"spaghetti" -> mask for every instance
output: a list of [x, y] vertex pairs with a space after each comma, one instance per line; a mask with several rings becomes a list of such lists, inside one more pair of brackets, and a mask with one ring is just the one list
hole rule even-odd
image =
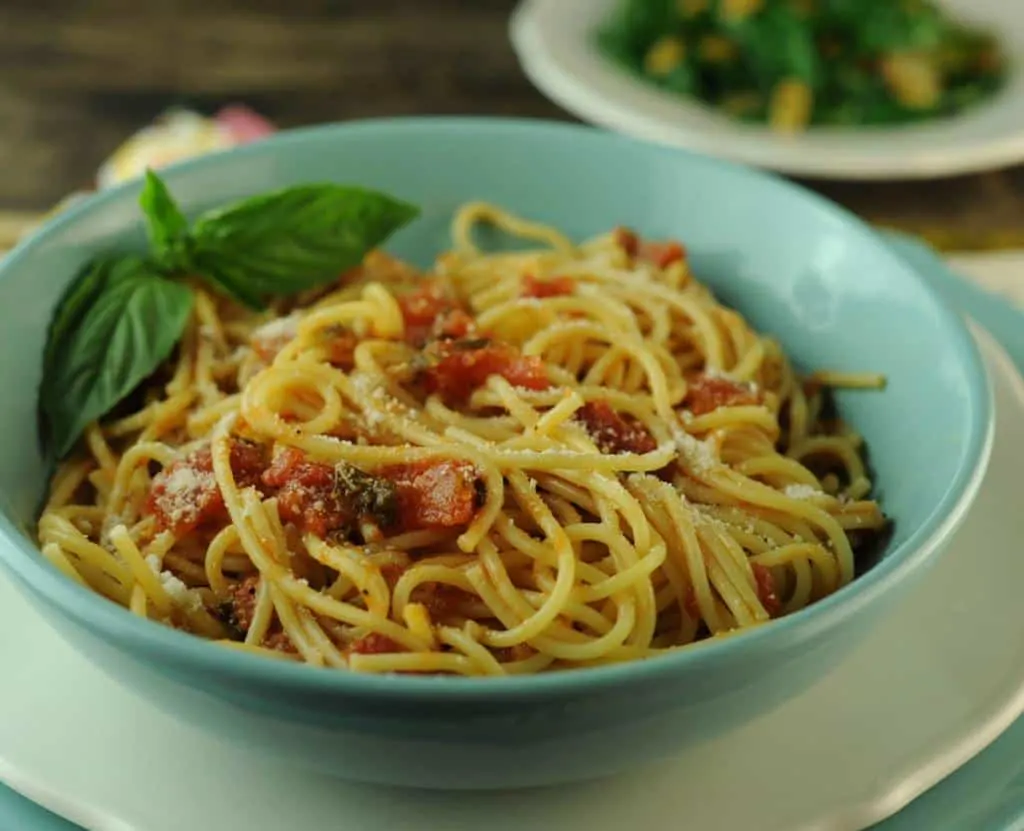
[[[453, 223], [454, 246], [427, 276], [377, 251], [328, 291], [277, 303], [268, 313], [253, 313], [197, 289], [193, 320], [172, 361], [111, 417], [88, 429], [79, 452], [57, 470], [38, 529], [42, 552], [58, 569], [133, 612], [249, 652], [360, 671], [504, 675], [646, 658], [700, 640], [757, 626], [831, 594], [855, 578], [854, 546], [881, 530], [886, 520], [871, 494], [860, 438], [831, 415], [828, 386], [879, 387], [876, 376], [795, 375], [778, 343], [757, 333], [692, 277], [682, 245], [644, 241], [622, 228], [577, 246], [556, 230], [525, 221], [484, 203], [460, 209]], [[484, 222], [541, 245], [528, 251], [483, 253], [472, 240], [476, 224]]]

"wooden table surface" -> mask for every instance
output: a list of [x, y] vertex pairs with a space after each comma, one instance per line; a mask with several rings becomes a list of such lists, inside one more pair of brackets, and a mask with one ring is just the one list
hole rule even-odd
[[[0, 221], [16, 222], [19, 212], [44, 210], [71, 190], [88, 186], [99, 163], [128, 135], [169, 105], [184, 103], [208, 112], [225, 103], [242, 100], [284, 126], [385, 115], [437, 113], [514, 115], [565, 119], [569, 117], [532, 88], [520, 70], [507, 38], [507, 20], [515, 0], [5, 0], [0, 0]], [[808, 184], [872, 221], [954, 234], [961, 247], [981, 244], [994, 234], [1024, 247], [1024, 171], [1024, 167], [978, 175], [925, 182]]]

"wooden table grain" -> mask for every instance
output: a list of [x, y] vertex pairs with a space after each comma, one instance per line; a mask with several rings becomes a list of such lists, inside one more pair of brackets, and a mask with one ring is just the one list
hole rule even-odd
[[[182, 104], [209, 111], [229, 102], [244, 101], [284, 126], [398, 114], [491, 114], [566, 119], [570, 117], [532, 88], [520, 70], [508, 41], [507, 22], [515, 0], [1, 0], [0, 11], [0, 212], [12, 223], [21, 212], [43, 210], [74, 189], [88, 186], [99, 163], [122, 139], [168, 106]], [[1024, 167], [977, 175], [921, 182], [806, 183], [872, 221], [936, 233], [969, 248], [993, 237], [1024, 245]]]

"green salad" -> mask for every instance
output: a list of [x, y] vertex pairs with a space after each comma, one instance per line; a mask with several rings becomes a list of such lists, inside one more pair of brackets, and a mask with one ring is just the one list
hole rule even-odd
[[765, 123], [782, 131], [798, 131], [810, 125], [875, 125], [904, 123], [955, 114], [993, 95], [1006, 79], [1006, 60], [994, 35], [951, 19], [931, 0], [623, 0], [598, 33], [599, 47], [609, 58], [665, 90], [698, 99], [740, 120]]

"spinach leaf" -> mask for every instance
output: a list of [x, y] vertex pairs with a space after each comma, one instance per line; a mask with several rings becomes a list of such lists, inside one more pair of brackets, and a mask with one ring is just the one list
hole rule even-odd
[[784, 78], [796, 78], [814, 88], [820, 79], [820, 59], [812, 31], [801, 18], [790, 9], [783, 7], [772, 7], [737, 28], [737, 36], [746, 54], [746, 58], [757, 78], [777, 80]]
[[671, 32], [679, 17], [674, 0], [624, 0], [617, 8], [613, 17], [597, 34], [599, 46], [612, 57], [633, 68], [639, 68], [648, 47], [661, 36]]

